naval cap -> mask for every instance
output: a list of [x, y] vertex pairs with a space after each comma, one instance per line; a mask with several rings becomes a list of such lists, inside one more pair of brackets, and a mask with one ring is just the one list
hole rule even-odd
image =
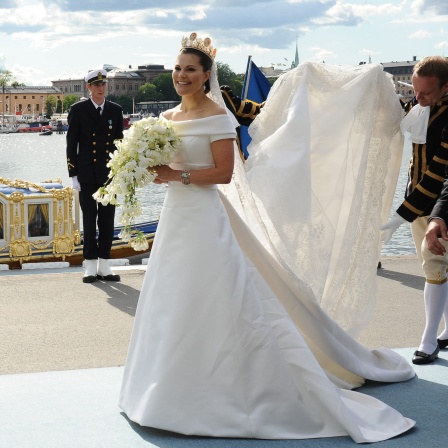
[[106, 70], [102, 69], [96, 69], [98, 70], [93, 70], [88, 73], [85, 77], [85, 81], [88, 83], [106, 83], [107, 81], [107, 74]]

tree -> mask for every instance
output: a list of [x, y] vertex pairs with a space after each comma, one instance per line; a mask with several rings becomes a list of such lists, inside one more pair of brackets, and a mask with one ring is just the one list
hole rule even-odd
[[71, 106], [79, 100], [78, 96], [73, 94], [68, 95], [64, 96], [64, 105], [63, 110], [67, 112], [70, 110]]
[[133, 99], [129, 95], [123, 94], [125, 95], [121, 95], [118, 97], [116, 102], [122, 107], [123, 111], [124, 114], [128, 114], [133, 113], [134, 107]]
[[153, 80], [153, 83], [156, 87], [161, 96], [159, 99], [166, 101], [176, 101], [181, 100], [175, 89], [173, 83], [172, 76], [169, 72], [158, 76]]
[[45, 105], [46, 112], [45, 117], [46, 115], [46, 118], [50, 119], [54, 112], [54, 110], [56, 106], [57, 100], [55, 96], [53, 95], [49, 95], [47, 98]]
[[217, 62], [217, 68], [218, 82], [220, 86], [224, 85], [228, 85], [232, 90], [235, 95], [240, 96], [241, 94], [244, 81], [244, 75], [238, 75], [230, 68], [228, 64]]
[[122, 107], [123, 111], [124, 114], [128, 114], [133, 113], [133, 99], [129, 95], [125, 94], [119, 96], [114, 94], [109, 94], [107, 97], [108, 100], [114, 102]]
[[2, 99], [2, 124], [4, 124], [5, 104], [5, 87], [9, 85], [14, 79], [12, 72], [8, 70], [0, 68], [0, 86], [2, 89], [2, 94], [3, 92]]
[[56, 106], [56, 110], [55, 112], [59, 114], [63, 113], [62, 112], [62, 100], [58, 99], [57, 102]]
[[157, 86], [153, 84], [149, 83], [146, 83], [140, 87], [135, 97], [135, 101], [137, 102], [148, 101], [156, 101], [162, 99], [162, 95], [158, 90]]

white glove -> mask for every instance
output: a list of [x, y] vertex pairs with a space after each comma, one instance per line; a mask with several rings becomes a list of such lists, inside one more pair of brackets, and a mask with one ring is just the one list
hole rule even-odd
[[74, 176], [72, 177], [73, 189], [77, 189], [75, 190], [81, 191], [81, 187], [79, 182], [77, 176]]
[[384, 243], [388, 243], [394, 233], [400, 226], [406, 222], [406, 220], [396, 213], [389, 219], [389, 220], [386, 224], [380, 227], [380, 230], [383, 231], [382, 236], [382, 240]]

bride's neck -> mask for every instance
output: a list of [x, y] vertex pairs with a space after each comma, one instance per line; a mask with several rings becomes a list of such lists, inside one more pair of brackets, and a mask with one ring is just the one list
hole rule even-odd
[[206, 107], [208, 103], [208, 99], [206, 95], [202, 92], [194, 95], [187, 95], [183, 96], [180, 106], [180, 110], [185, 113], [193, 113], [196, 111], [202, 110]]

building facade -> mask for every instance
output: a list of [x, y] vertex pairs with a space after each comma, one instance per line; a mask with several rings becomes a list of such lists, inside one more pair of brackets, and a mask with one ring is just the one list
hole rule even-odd
[[[147, 83], [152, 83], [157, 76], [167, 73], [171, 73], [171, 70], [167, 69], [162, 65], [147, 64], [140, 66], [136, 69], [132, 69], [130, 65], [128, 69], [121, 69], [108, 65], [104, 65], [103, 68], [108, 71], [108, 80], [107, 93], [118, 96], [127, 95], [134, 99], [140, 87]], [[89, 97], [89, 92], [87, 88], [87, 84], [82, 76], [79, 78], [71, 78], [52, 81], [53, 86], [61, 90], [66, 95], [75, 95], [80, 98], [85, 97]]]
[[387, 63], [381, 63], [385, 72], [391, 73], [396, 93], [402, 96], [406, 100], [410, 100], [414, 95], [412, 84], [412, 72], [414, 67], [418, 61], [415, 55], [412, 60], [408, 61], [391, 62]]
[[17, 118], [30, 119], [37, 116], [45, 114], [45, 105], [50, 95], [63, 102], [64, 95], [62, 91], [56, 87], [42, 86], [19, 86], [15, 87], [7, 86], [0, 90], [0, 111], [3, 117], [6, 116], [16, 116]]
[[137, 113], [147, 116], [159, 116], [163, 112], [167, 110], [175, 107], [180, 104], [180, 100], [176, 101], [174, 100], [172, 101], [156, 101], [140, 102], [135, 104]]

